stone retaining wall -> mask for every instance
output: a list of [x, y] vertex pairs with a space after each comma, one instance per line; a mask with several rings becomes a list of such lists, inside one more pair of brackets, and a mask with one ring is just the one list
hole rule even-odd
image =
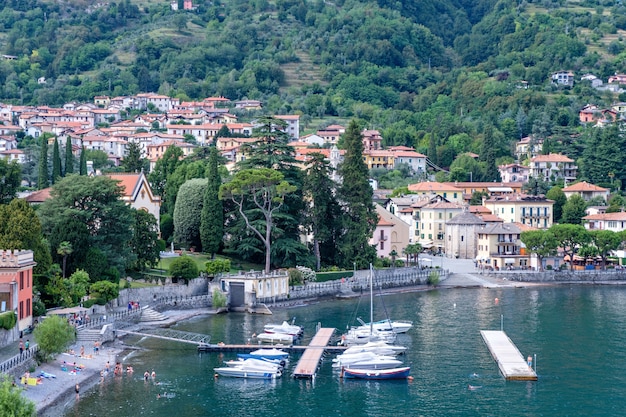
[[573, 271], [565, 270], [563, 271], [507, 271], [491, 272], [484, 274], [489, 276], [501, 279], [506, 279], [511, 281], [548, 283], [551, 282], [591, 282], [614, 281], [626, 281], [626, 270], [616, 270], [602, 271], [598, 270], [592, 271]]
[[129, 301], [137, 301], [142, 305], [150, 305], [155, 303], [158, 299], [162, 299], [176, 297], [186, 297], [203, 295], [207, 295], [208, 291], [208, 279], [200, 277], [189, 281], [189, 284], [176, 284], [160, 285], [142, 288], [121, 289], [117, 299], [112, 301], [114, 308], [127, 306]]

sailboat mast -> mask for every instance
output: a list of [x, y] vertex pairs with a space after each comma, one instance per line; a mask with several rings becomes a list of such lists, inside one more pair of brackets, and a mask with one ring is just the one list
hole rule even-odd
[[375, 333], [374, 332], [374, 270], [371, 263], [370, 264], [370, 336]]

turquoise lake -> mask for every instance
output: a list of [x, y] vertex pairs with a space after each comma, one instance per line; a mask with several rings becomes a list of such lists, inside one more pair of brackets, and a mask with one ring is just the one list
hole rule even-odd
[[[235, 358], [235, 354], [198, 354], [194, 346], [152, 339], [126, 339], [127, 343], [143, 348], [119, 359], [136, 370], [133, 376], [111, 377], [84, 394], [64, 416], [155, 416], [159, 417], [230, 416], [346, 416], [613, 416], [626, 414], [626, 286], [564, 286], [494, 289], [450, 289], [411, 293], [380, 295], [375, 296], [375, 320], [388, 317], [414, 321], [414, 327], [397, 341], [409, 348], [403, 360], [412, 367], [413, 381], [379, 381], [341, 380], [331, 365], [332, 355], [327, 355], [314, 380], [297, 380], [290, 377], [299, 356], [292, 357], [283, 378], [269, 382], [214, 377], [213, 369], [226, 360]], [[243, 343], [266, 324], [293, 319], [306, 329], [301, 344], [306, 344], [314, 334], [316, 324], [343, 330], [349, 324], [356, 324], [356, 316], [369, 319], [369, 296], [359, 299], [327, 301], [288, 309], [276, 309], [271, 316], [236, 313], [199, 317], [177, 324], [176, 329], [210, 334], [212, 343]], [[484, 329], [500, 329], [501, 325], [524, 356], [537, 355], [538, 382], [505, 381], [479, 333]], [[157, 384], [143, 381], [143, 371], [155, 369]], [[469, 391], [469, 384], [482, 387]]]

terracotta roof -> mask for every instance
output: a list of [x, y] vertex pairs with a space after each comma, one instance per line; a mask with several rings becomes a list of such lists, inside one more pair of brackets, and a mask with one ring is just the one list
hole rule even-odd
[[470, 205], [469, 207], [469, 211], [472, 213], [478, 213], [491, 214], [491, 210], [488, 208], [484, 206], [480, 205]]
[[564, 155], [558, 154], [550, 154], [546, 155], [539, 155], [531, 159], [531, 162], [574, 162], [573, 160]]
[[449, 202], [445, 202], [441, 201], [443, 202], [437, 202], [429, 204], [425, 206], [424, 205], [424, 209], [462, 209], [463, 205], [457, 203]]
[[585, 181], [580, 182], [567, 187], [563, 188], [563, 192], [590, 192], [594, 191], [599, 192], [605, 192], [609, 191], [608, 189], [598, 186], [589, 183]]
[[480, 213], [481, 214], [477, 214], [477, 216], [487, 223], [502, 222], [504, 222], [504, 220], [497, 216], [492, 214]]
[[434, 192], [439, 191], [453, 191], [462, 192], [462, 189], [456, 187], [448, 183], [430, 182], [421, 182], [417, 183], [408, 185], [408, 191], [425, 192], [430, 191]]
[[25, 199], [28, 203], [41, 203], [51, 198], [51, 192], [52, 188], [48, 187], [34, 192], [27, 196]]
[[377, 225], [380, 226], [394, 226], [394, 223], [386, 220], [381, 216], [379, 214], [379, 219]]
[[116, 173], [114, 174], [107, 174], [110, 178], [118, 182], [123, 191], [123, 195], [127, 197], [132, 197], [133, 193], [141, 175], [140, 173]]
[[626, 221], [626, 212], [614, 212], [612, 213], [602, 213], [584, 216], [582, 219], [587, 220], [592, 220], [615, 221]]

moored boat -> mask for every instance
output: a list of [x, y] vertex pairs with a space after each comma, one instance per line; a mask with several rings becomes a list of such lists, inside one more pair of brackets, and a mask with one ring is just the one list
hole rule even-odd
[[405, 379], [409, 377], [410, 373], [410, 367], [398, 367], [400, 368], [378, 369], [364, 369], [342, 368], [342, 377], [347, 378], [376, 380], [395, 379]]
[[402, 361], [396, 359], [395, 357], [374, 355], [373, 357], [363, 357], [359, 359], [352, 358], [340, 359], [332, 365], [335, 367], [340, 366], [347, 367], [351, 369], [373, 369], [371, 370], [383, 369], [396, 368], [402, 365]]
[[302, 335], [303, 331], [301, 326], [294, 325], [284, 321], [280, 324], [266, 324], [264, 327], [264, 333], [275, 333], [286, 334], [294, 336], [298, 336]]
[[246, 359], [247, 358], [257, 358], [274, 359], [285, 360], [289, 357], [289, 353], [283, 350], [274, 348], [269, 349], [258, 349], [247, 354], [241, 353], [237, 354], [238, 357]]
[[289, 344], [293, 343], [295, 338], [293, 335], [281, 333], [261, 333], [255, 337], [260, 341], [265, 343], [278, 344]]
[[282, 369], [276, 369], [275, 370], [269, 369], [262, 369], [250, 367], [242, 366], [238, 366], [236, 367], [225, 367], [215, 368], [214, 372], [219, 375], [224, 376], [240, 378], [263, 379], [275, 379], [282, 376]]

